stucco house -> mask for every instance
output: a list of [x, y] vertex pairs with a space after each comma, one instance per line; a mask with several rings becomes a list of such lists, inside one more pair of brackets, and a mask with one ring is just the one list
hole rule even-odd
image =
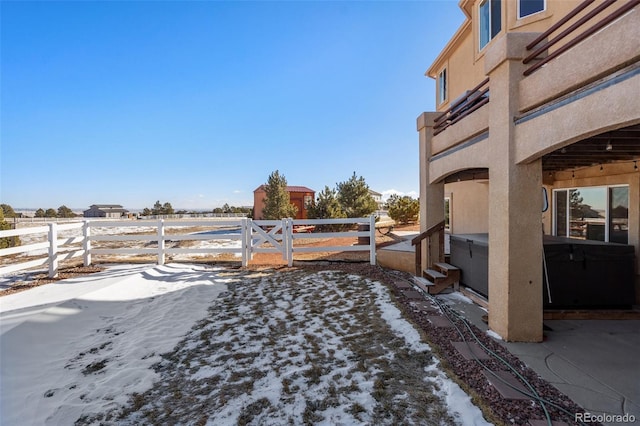
[[379, 210], [383, 210], [384, 208], [385, 203], [382, 199], [382, 194], [376, 191], [369, 189], [369, 193], [374, 200], [377, 204], [377, 209]]
[[[315, 191], [304, 186], [287, 186], [285, 190], [289, 193], [290, 203], [297, 207], [297, 213], [295, 219], [307, 219], [308, 207], [313, 203], [315, 196]], [[265, 185], [261, 185], [254, 190], [253, 219], [258, 220], [263, 219], [262, 211], [265, 206], [265, 202], [266, 194]]]
[[[488, 247], [486, 266], [490, 328], [509, 341], [541, 341], [543, 337], [543, 307], [549, 279], [545, 278], [550, 238], [574, 251], [578, 243], [598, 245], [604, 267], [621, 258], [614, 251], [631, 245], [630, 284], [636, 304], [640, 295], [640, 115], [640, 7], [636, 1], [522, 0], [460, 0], [464, 21], [425, 73], [436, 81], [436, 110], [419, 114], [421, 231], [439, 229], [426, 239], [438, 239], [444, 230], [435, 226], [445, 220], [445, 204], [452, 238], [457, 234], [485, 234]], [[428, 268], [441, 246], [422, 241], [421, 268]], [[602, 275], [600, 292], [619, 293], [613, 275]], [[565, 265], [577, 265], [573, 251]], [[580, 266], [586, 269], [587, 261], [583, 255]]]
[[124, 209], [122, 205], [110, 204], [95, 204], [91, 205], [89, 209], [84, 211], [83, 214], [84, 217], [90, 217], [113, 218], [120, 218], [127, 215], [128, 210]]

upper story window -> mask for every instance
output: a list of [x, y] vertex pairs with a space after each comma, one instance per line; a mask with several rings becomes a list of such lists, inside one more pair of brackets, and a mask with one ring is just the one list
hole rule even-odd
[[501, 31], [501, 0], [483, 0], [479, 6], [479, 49], [481, 50]]
[[518, 0], [518, 19], [526, 17], [545, 10], [545, 0]]
[[447, 90], [447, 70], [445, 67], [438, 75], [438, 104], [441, 104], [446, 101], [448, 97]]

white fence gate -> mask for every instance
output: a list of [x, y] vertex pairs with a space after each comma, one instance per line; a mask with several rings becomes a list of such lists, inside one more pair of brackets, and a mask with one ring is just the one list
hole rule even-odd
[[[198, 220], [191, 221], [175, 220], [146, 221], [142, 220], [89, 220], [66, 224], [49, 223], [45, 226], [40, 226], [0, 231], [0, 238], [19, 236], [35, 237], [35, 241], [15, 247], [0, 249], [0, 261], [5, 260], [0, 266], [0, 275], [47, 265], [50, 278], [57, 276], [60, 262], [82, 256], [85, 266], [92, 265], [92, 255], [156, 255], [158, 264], [163, 265], [167, 254], [207, 254], [230, 253], [240, 254], [242, 265], [246, 267], [254, 253], [280, 253], [290, 267], [293, 263], [295, 253], [307, 252], [356, 251], [370, 251], [370, 264], [375, 265], [375, 217], [338, 219], [312, 219], [252, 220], [247, 218]], [[319, 239], [337, 237], [368, 237], [370, 244], [365, 244], [325, 247], [312, 247], [294, 243], [300, 239]], [[297, 226], [313, 227], [318, 225], [363, 225], [368, 230], [325, 232], [315, 232], [295, 233]], [[168, 247], [166, 242], [197, 241], [240, 241], [235, 247], [202, 247], [192, 248]], [[203, 227], [222, 228], [214, 233], [166, 233], [167, 228], [184, 228]], [[140, 241], [147, 247], [92, 247], [93, 242], [116, 242]], [[31, 260], [23, 261], [14, 255], [27, 255]], [[14, 256], [8, 263], [7, 256]]]

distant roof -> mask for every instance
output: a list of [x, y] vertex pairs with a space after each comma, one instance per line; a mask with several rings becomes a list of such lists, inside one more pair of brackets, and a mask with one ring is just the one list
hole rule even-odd
[[[286, 186], [286, 191], [289, 192], [311, 192], [315, 193], [315, 191], [307, 187], [303, 186]], [[255, 192], [259, 190], [264, 190], [265, 184], [261, 185], [253, 191]]]
[[382, 194], [373, 190], [369, 189], [369, 193], [373, 195], [376, 195], [381, 196]]
[[95, 204], [90, 206], [90, 209], [83, 211], [85, 212], [90, 211], [93, 209], [111, 213], [128, 213], [128, 210], [124, 209], [122, 205], [110, 204]]
[[94, 207], [100, 209], [107, 208], [109, 209], [118, 208], [122, 209], [123, 207], [122, 205], [110, 204], [94, 204], [89, 207], [93, 208]]

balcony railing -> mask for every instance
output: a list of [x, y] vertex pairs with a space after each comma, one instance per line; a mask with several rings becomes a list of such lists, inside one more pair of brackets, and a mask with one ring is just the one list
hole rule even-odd
[[434, 120], [434, 136], [440, 133], [450, 126], [456, 123], [489, 102], [489, 79], [488, 77], [474, 88], [470, 90], [463, 96], [459, 99], [453, 102], [449, 109], [444, 112]]
[[[565, 27], [570, 21], [594, 2], [596, 0], [585, 0], [555, 24], [529, 44], [525, 49], [532, 52], [522, 60], [524, 65], [535, 62], [522, 73], [526, 76], [530, 75], [542, 66], [608, 25], [640, 4], [640, 0], [630, 0], [626, 2], [621, 2], [617, 0], [607, 0], [573, 23], [569, 25], [556, 36], [548, 39], [548, 37]], [[542, 54], [561, 41], [565, 42], [559, 48], [541, 59]], [[619, 5], [616, 9], [605, 15], [605, 10], [614, 5]], [[587, 23], [593, 24], [580, 33], [576, 32]], [[535, 63], [536, 58], [540, 59]]]

